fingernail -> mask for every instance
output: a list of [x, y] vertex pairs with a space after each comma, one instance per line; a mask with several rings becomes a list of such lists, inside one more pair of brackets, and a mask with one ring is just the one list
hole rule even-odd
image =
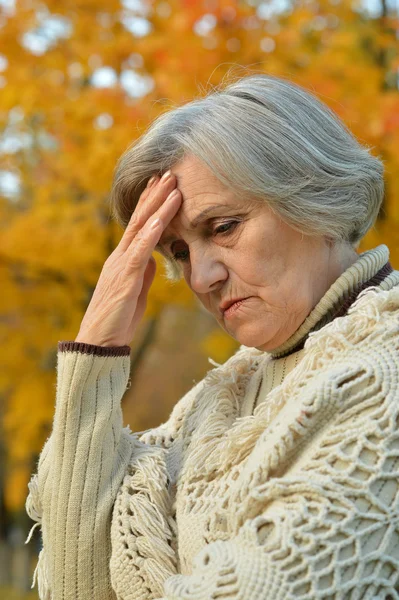
[[156, 179], [155, 175], [154, 177], [153, 175], [149, 180], [147, 184], [147, 188], [151, 187], [155, 181]]
[[179, 191], [176, 189], [175, 189], [167, 196], [166, 200], [170, 200], [173, 199], [179, 195]]
[[171, 170], [166, 171], [164, 174], [163, 174], [161, 179], [163, 180], [161, 181], [164, 181], [168, 179], [171, 174]]

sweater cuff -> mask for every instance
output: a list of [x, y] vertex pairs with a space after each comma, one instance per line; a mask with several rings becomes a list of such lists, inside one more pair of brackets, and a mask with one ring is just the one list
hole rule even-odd
[[99, 356], [110, 356], [114, 357], [121, 356], [129, 356], [131, 349], [129, 345], [121, 346], [99, 346], [91, 344], [72, 341], [58, 341], [58, 352], [64, 352], [68, 351], [73, 352], [77, 352]]

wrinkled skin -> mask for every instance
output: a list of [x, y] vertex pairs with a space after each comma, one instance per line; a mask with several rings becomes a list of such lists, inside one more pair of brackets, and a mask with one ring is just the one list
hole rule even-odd
[[[163, 233], [160, 242], [169, 255], [173, 254], [181, 265], [186, 282], [202, 304], [213, 315], [224, 330], [244, 345], [270, 351], [279, 346], [293, 334], [339, 275], [359, 257], [354, 249], [345, 244], [335, 245], [322, 236], [305, 236], [281, 220], [269, 207], [267, 202], [261, 203], [238, 197], [222, 185], [204, 163], [192, 156], [188, 156], [171, 168], [182, 196], [182, 204]], [[234, 298], [248, 298], [236, 309], [223, 314], [219, 307], [222, 302]], [[204, 216], [194, 229], [189, 225], [197, 216], [212, 205], [218, 205]]]

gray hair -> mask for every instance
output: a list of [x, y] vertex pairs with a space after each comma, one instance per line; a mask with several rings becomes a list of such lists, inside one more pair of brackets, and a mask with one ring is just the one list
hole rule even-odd
[[[126, 150], [117, 163], [109, 201], [113, 217], [124, 229], [150, 177], [154, 174], [161, 174], [188, 155], [193, 155], [203, 161], [221, 182], [238, 196], [264, 201], [289, 225], [306, 235], [324, 235], [334, 241], [346, 242], [355, 248], [377, 218], [384, 197], [383, 161], [371, 155], [369, 148], [361, 144], [334, 112], [314, 95], [297, 84], [282, 78], [261, 73], [242, 77], [226, 86], [215, 87], [204, 96], [167, 111], [156, 118], [145, 133]], [[168, 275], [172, 280], [180, 276], [178, 266], [169, 263]]]

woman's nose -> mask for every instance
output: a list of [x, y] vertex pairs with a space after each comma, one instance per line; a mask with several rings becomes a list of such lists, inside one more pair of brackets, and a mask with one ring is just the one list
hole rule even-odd
[[190, 282], [191, 289], [196, 293], [201, 294], [205, 294], [216, 289], [225, 282], [228, 276], [228, 272], [226, 266], [221, 262], [210, 256], [206, 256], [204, 253], [197, 257], [190, 252], [190, 261], [191, 265]]

